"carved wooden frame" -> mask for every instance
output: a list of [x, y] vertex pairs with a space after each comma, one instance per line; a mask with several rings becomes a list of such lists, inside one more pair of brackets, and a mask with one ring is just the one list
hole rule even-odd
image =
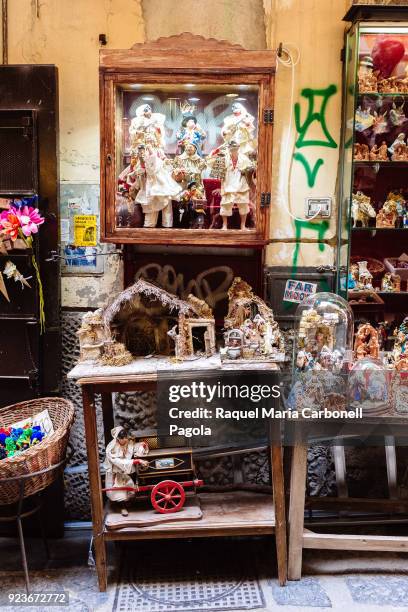
[[[100, 51], [100, 121], [101, 137], [100, 142], [101, 164], [101, 242], [148, 244], [166, 244], [216, 246], [262, 247], [269, 241], [269, 207], [261, 205], [261, 194], [271, 194], [273, 122], [264, 122], [264, 111], [273, 109], [275, 62], [275, 52], [270, 50], [252, 51], [224, 40], [209, 39], [188, 33], [144, 43], [137, 43], [129, 50], [104, 49]], [[115, 220], [116, 166], [117, 143], [115, 139], [116, 111], [116, 92], [121, 83], [168, 83], [169, 79], [180, 84], [191, 82], [193, 74], [195, 83], [216, 84], [236, 84], [238, 78], [240, 83], [258, 86], [258, 157], [256, 203], [256, 229], [222, 231], [213, 229], [197, 230], [170, 228], [117, 228]]]

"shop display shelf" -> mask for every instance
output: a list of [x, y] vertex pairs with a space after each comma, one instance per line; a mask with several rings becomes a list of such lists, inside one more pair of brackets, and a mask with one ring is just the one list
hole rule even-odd
[[[199, 493], [198, 497], [203, 514], [202, 519], [170, 522], [166, 522], [144, 527], [132, 527], [110, 530], [104, 528], [104, 539], [109, 540], [115, 540], [181, 538], [221, 536], [254, 535], [273, 534], [275, 530], [275, 516], [272, 496], [268, 494], [242, 491], [224, 492]], [[109, 513], [109, 504], [105, 510]]]

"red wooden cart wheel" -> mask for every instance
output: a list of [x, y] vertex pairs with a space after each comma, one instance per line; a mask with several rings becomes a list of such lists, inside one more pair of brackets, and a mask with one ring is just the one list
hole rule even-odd
[[180, 511], [184, 504], [185, 500], [185, 492], [183, 486], [177, 482], [170, 480], [165, 480], [155, 485], [151, 492], [151, 504], [156, 511], [160, 513], [171, 513]]

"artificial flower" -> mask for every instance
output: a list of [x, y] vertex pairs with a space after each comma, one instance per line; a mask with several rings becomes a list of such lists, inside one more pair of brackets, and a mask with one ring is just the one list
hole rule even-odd
[[25, 206], [16, 211], [16, 214], [20, 222], [23, 234], [27, 237], [38, 232], [38, 226], [44, 223], [45, 219], [41, 216], [38, 209], [29, 206]]
[[21, 227], [19, 219], [15, 213], [15, 209], [12, 208], [8, 211], [4, 211], [0, 216], [0, 229], [14, 241], [17, 239], [20, 228]]

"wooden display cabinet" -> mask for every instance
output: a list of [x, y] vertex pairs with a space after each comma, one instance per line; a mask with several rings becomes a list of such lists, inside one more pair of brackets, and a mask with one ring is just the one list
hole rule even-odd
[[[275, 52], [268, 50], [255, 51], [227, 42], [184, 33], [180, 35], [135, 45], [129, 50], [102, 49], [100, 53], [101, 188], [101, 238], [102, 242], [217, 246], [262, 247], [268, 242], [271, 193], [274, 76], [275, 70]], [[187, 145], [195, 144], [195, 163], [185, 160]], [[232, 161], [234, 147], [228, 144], [235, 140], [239, 159]], [[241, 171], [238, 179], [230, 178], [229, 169]], [[238, 180], [239, 185], [231, 195], [231, 184]], [[225, 216], [228, 229], [221, 229]], [[192, 179], [196, 181], [197, 192], [191, 184]]]

